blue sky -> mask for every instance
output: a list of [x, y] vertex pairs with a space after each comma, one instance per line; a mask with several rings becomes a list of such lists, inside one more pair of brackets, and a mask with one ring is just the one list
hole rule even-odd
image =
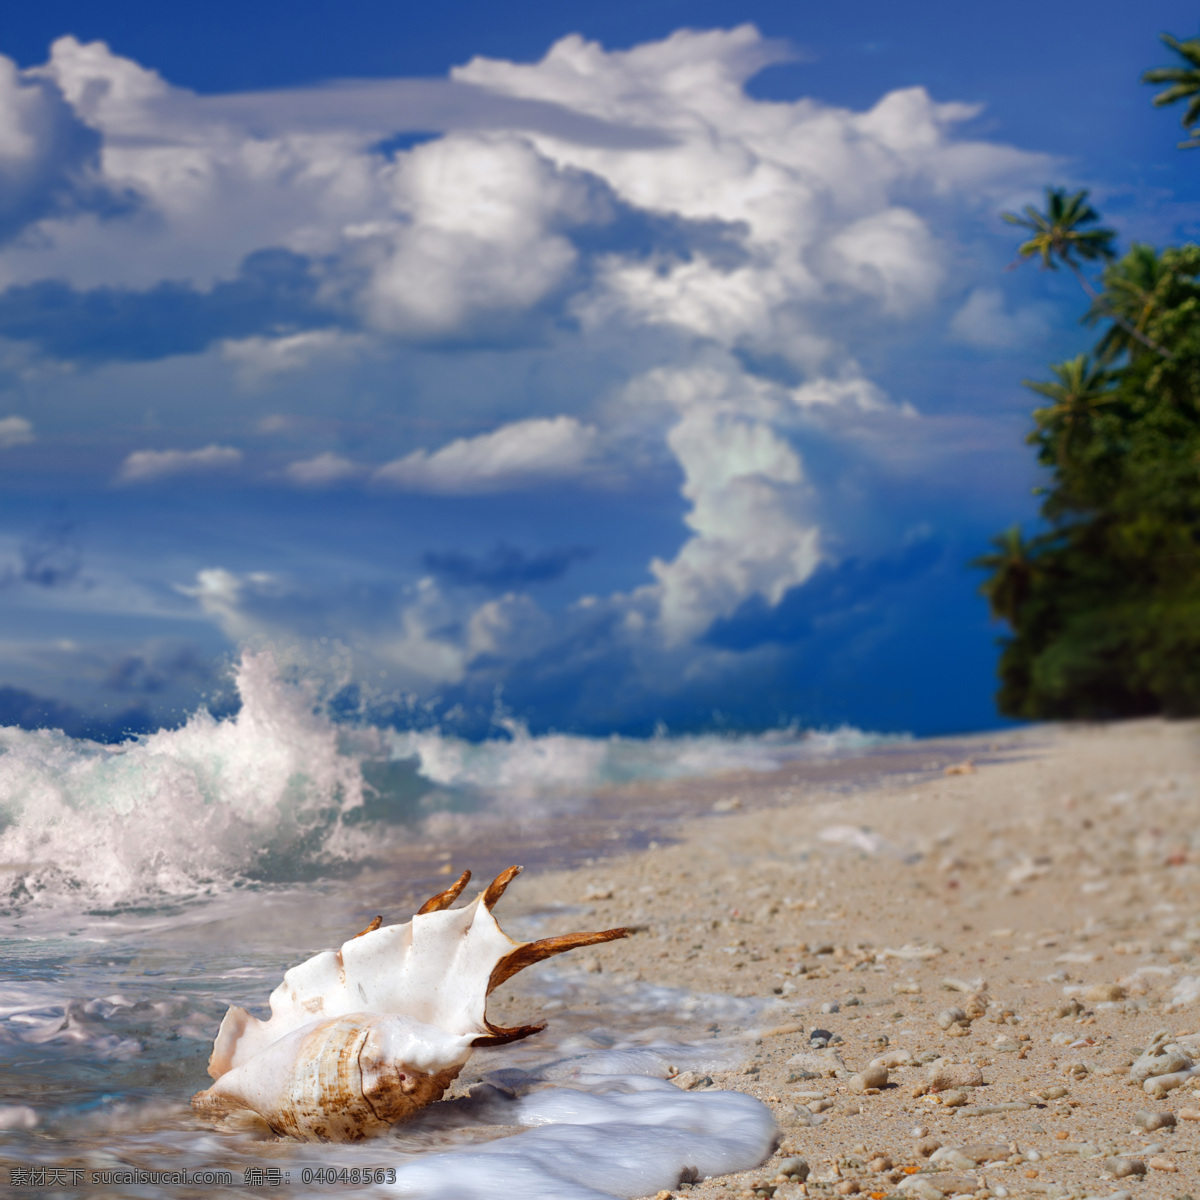
[[1160, 243], [1196, 235], [1199, 159], [1177, 149], [1177, 115], [1152, 109], [1139, 72], [1166, 59], [1156, 34], [1194, 35], [1195, 15], [1181, 4], [1091, 6], [1086, 16], [1026, 3], [978, 13], [959, 5], [654, 3], [595, 5], [208, 4], [204, 8], [123, 3], [28, 5], [0, 30], [0, 652], [0, 717], [155, 724], [227, 691], [223, 669], [240, 644], [272, 644], [289, 664], [385, 714], [483, 733], [499, 707], [540, 730], [756, 729], [794, 721], [935, 734], [991, 726], [995, 637], [967, 563], [1001, 527], [1034, 519], [1026, 379], [1088, 344], [1074, 282], [1030, 269], [1007, 273], [1015, 242], [998, 213], [1037, 198], [1046, 182], [1085, 187], [1124, 238]]

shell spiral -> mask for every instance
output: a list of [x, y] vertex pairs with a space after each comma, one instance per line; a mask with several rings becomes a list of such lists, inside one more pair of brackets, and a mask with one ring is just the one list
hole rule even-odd
[[201, 1115], [220, 1118], [239, 1111], [254, 1112], [278, 1134], [305, 1140], [353, 1141], [380, 1133], [441, 1097], [478, 1046], [503, 1044], [541, 1031], [543, 1024], [501, 1028], [486, 1019], [486, 1000], [491, 991], [526, 966], [569, 949], [625, 937], [625, 928], [573, 934], [526, 943], [515, 942], [501, 930], [490, 911], [520, 867], [503, 872], [477, 899], [459, 909], [450, 908], [470, 879], [468, 871], [450, 888], [429, 900], [408, 924], [382, 927], [379, 918], [336, 951], [325, 951], [289, 970], [270, 998], [271, 1018], [265, 1022], [234, 1006], [227, 1012], [216, 1038], [209, 1066], [214, 1085], [193, 1097], [192, 1106]]

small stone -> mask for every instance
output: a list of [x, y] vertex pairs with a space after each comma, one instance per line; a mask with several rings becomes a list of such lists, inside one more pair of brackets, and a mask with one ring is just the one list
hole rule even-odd
[[967, 1015], [961, 1008], [951, 1007], [940, 1011], [936, 1019], [937, 1023], [943, 1030], [948, 1030], [957, 1025], [963, 1025], [967, 1023]]
[[972, 992], [962, 1006], [968, 1020], [975, 1020], [985, 1016], [989, 1002], [987, 995], [978, 992]]
[[691, 1072], [681, 1072], [670, 1081], [683, 1090], [697, 1090], [713, 1086], [712, 1076]]
[[918, 1143], [916, 1148], [918, 1153], [923, 1157], [929, 1157], [942, 1147], [942, 1143], [937, 1137], [925, 1136]]
[[799, 1156], [786, 1158], [779, 1166], [778, 1173], [789, 1178], [796, 1179], [802, 1182], [808, 1178], [810, 1171], [809, 1165], [805, 1159]]
[[1191, 1068], [1193, 1064], [1192, 1059], [1174, 1042], [1169, 1031], [1163, 1029], [1152, 1039], [1151, 1043], [1130, 1068], [1130, 1078], [1140, 1083], [1159, 1076], [1173, 1075]]
[[872, 1060], [869, 1065], [872, 1067], [881, 1066], [889, 1069], [910, 1066], [915, 1063], [911, 1052], [905, 1049], [897, 1049], [888, 1051]]
[[586, 889], [582, 898], [585, 901], [599, 901], [612, 899], [614, 894], [614, 889], [611, 885], [593, 884]]
[[1147, 1132], [1165, 1128], [1173, 1128], [1176, 1124], [1176, 1115], [1171, 1111], [1157, 1112], [1141, 1111], [1135, 1114], [1135, 1123]]
[[1001, 1035], [995, 1039], [992, 1044], [993, 1048], [1002, 1053], [1012, 1053], [1019, 1052], [1022, 1048], [1022, 1044], [1018, 1041], [1007, 1035]]
[[1179, 1110], [1177, 1115], [1179, 1119], [1191, 1121], [1200, 1121], [1200, 1109], [1184, 1108]]
[[1052, 1086], [1032, 1094], [1037, 1098], [1047, 1101], [1057, 1100], [1069, 1096], [1069, 1089], [1062, 1086]]
[[1143, 1159], [1139, 1158], [1120, 1156], [1105, 1159], [1105, 1167], [1114, 1178], [1127, 1178], [1133, 1176], [1140, 1176], [1146, 1174], [1146, 1165]]
[[887, 1086], [888, 1080], [888, 1069], [883, 1066], [870, 1066], [861, 1072], [851, 1077], [848, 1084], [850, 1091], [861, 1095], [870, 1089], [881, 1089]]
[[847, 1101], [842, 1106], [841, 1111], [847, 1115], [857, 1115], [861, 1113], [862, 1109], [860, 1103], [856, 1101]]
[[1170, 1173], [1174, 1173], [1178, 1171], [1177, 1165], [1170, 1160], [1159, 1156], [1156, 1156], [1149, 1159], [1146, 1165], [1152, 1169]]
[[888, 1155], [881, 1155], [870, 1160], [868, 1164], [869, 1169], [875, 1173], [880, 1173], [888, 1171], [893, 1168], [893, 1161]]
[[947, 1107], [958, 1107], [965, 1106], [969, 1101], [969, 1096], [966, 1091], [957, 1089], [951, 1089], [940, 1093], [940, 1098], [942, 1106]]
[[910, 1131], [910, 1135], [915, 1138], [920, 1139], [927, 1137], [929, 1134], [929, 1127], [922, 1125], [915, 1125]]
[[830, 1001], [823, 1003], [820, 1007], [820, 1012], [827, 1014], [837, 1013], [841, 1010], [839, 1004], [835, 1001]]
[[1084, 999], [1090, 1003], [1102, 1003], [1119, 1001], [1126, 998], [1126, 990], [1117, 983], [1104, 983], [1088, 987], [1083, 994]]
[[1073, 998], [1058, 1006], [1056, 1012], [1056, 1016], [1060, 1019], [1074, 1018], [1083, 1012], [1083, 1007], [1077, 999]]
[[970, 1063], [949, 1063], [943, 1060], [932, 1064], [927, 1068], [925, 1081], [930, 1090], [939, 1091], [949, 1088], [978, 1087], [984, 1084], [982, 1072], [978, 1065]]
[[836, 1185], [835, 1190], [836, 1194], [845, 1196], [857, 1194], [861, 1189], [858, 1180], [844, 1180]]

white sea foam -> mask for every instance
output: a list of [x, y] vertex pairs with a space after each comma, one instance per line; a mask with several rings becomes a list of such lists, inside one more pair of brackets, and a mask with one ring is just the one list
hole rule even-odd
[[730, 771], [768, 772], [798, 758], [820, 758], [865, 751], [883, 739], [846, 726], [832, 731], [774, 730], [756, 735], [678, 735], [640, 739], [619, 737], [598, 738], [561, 734], [531, 735], [520, 722], [505, 720], [497, 722], [507, 735], [475, 743], [438, 732], [406, 731], [389, 734], [391, 756], [395, 759], [415, 758], [422, 776], [445, 787], [474, 788], [521, 797], [644, 780], [661, 780], [707, 776]]
[[645, 1076], [583, 1075], [568, 1086], [554, 1086], [512, 1099], [495, 1092], [486, 1098], [475, 1119], [532, 1129], [470, 1149], [422, 1155], [399, 1166], [393, 1194], [427, 1200], [488, 1200], [497, 1195], [519, 1195], [530, 1200], [610, 1200], [613, 1196], [634, 1197], [677, 1188], [682, 1178], [692, 1180], [755, 1168], [771, 1153], [777, 1130], [768, 1108], [759, 1101], [742, 1093], [724, 1091], [686, 1092], [665, 1081]]
[[281, 682], [270, 654], [245, 654], [236, 675], [243, 705], [236, 716], [218, 721], [203, 709], [178, 730], [165, 730], [113, 747], [67, 737], [58, 731], [0, 728], [0, 813], [6, 825], [0, 836], [0, 869], [13, 879], [14, 899], [44, 900], [72, 893], [89, 902], [117, 901], [148, 894], [186, 894], [214, 881], [227, 881], [270, 856], [309, 851], [314, 836], [363, 800], [359, 762], [340, 753], [336, 726], [314, 712], [310, 696]]
[[[243, 878], [296, 879], [316, 865], [368, 857], [387, 843], [387, 832], [377, 822], [428, 818], [429, 809], [382, 794], [363, 771], [382, 766], [408, 781], [408, 792], [449, 795], [456, 805], [455, 828], [468, 829], [479, 813], [532, 805], [537, 813], [576, 803], [596, 788], [635, 780], [697, 777], [732, 770], [770, 771], [786, 761], [865, 750], [879, 739], [847, 729], [826, 733], [779, 731], [753, 736], [701, 735], [639, 739], [551, 734], [535, 737], [515, 722], [502, 722], [496, 738], [475, 743], [445, 733], [342, 727], [323, 714], [311, 690], [283, 682], [270, 653], [245, 653], [234, 675], [242, 706], [235, 716], [218, 720], [202, 709], [176, 730], [161, 730], [114, 747], [68, 737], [58, 731], [0, 728], [0, 891], [19, 904], [115, 905], [148, 898], [184, 896], [219, 890]], [[362, 808], [365, 796], [385, 814]]]

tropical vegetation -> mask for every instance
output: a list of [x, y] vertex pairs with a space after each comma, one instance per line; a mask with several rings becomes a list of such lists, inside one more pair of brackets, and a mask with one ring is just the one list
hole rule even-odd
[[[1005, 218], [1028, 232], [1017, 259], [1072, 271], [1092, 301], [1082, 320], [1099, 331], [1093, 350], [1050, 368], [1051, 379], [1025, 382], [1040, 399], [1028, 438], [1046, 475], [1039, 528], [1028, 536], [1017, 526], [993, 539], [992, 550], [975, 561], [989, 573], [981, 588], [993, 614], [1011, 628], [1000, 657], [998, 705], [1009, 716], [1038, 719], [1200, 714], [1200, 245], [1159, 249], [1137, 242], [1118, 258], [1114, 231], [1103, 227], [1085, 192], [1048, 188], [1044, 210], [1030, 206]], [[1200, 145], [1200, 38], [1184, 42], [1164, 37], [1183, 65], [1146, 71], [1145, 82], [1170, 84], [1154, 103], [1187, 102], [1183, 123], [1190, 136], [1185, 146]], [[1097, 285], [1085, 272], [1102, 267]]]

